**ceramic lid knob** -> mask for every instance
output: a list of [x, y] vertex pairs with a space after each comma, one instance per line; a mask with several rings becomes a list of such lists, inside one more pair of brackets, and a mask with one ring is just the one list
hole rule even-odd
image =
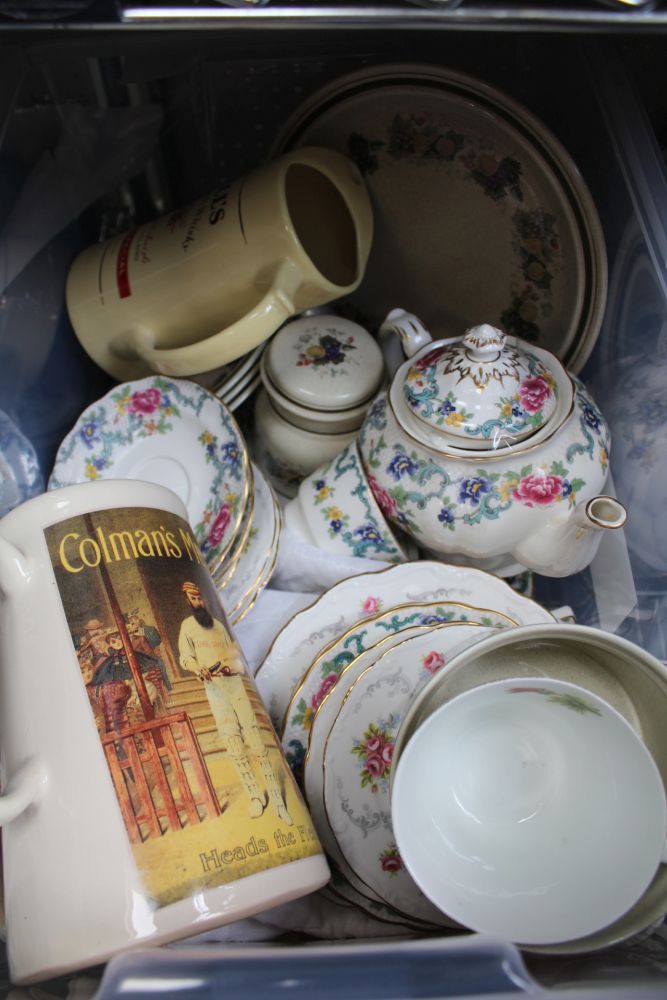
[[334, 315], [318, 314], [299, 318], [284, 325], [270, 341], [265, 356], [265, 373], [273, 389], [295, 403], [318, 411], [329, 411], [350, 409], [368, 401], [380, 387], [384, 371], [383, 355], [375, 339], [358, 324]]
[[506, 338], [504, 334], [499, 330], [488, 324], [482, 324], [467, 330], [462, 342], [471, 360], [486, 362], [498, 356], [504, 350]]
[[418, 353], [406, 373], [403, 388], [404, 398], [417, 421], [439, 431], [446, 447], [449, 438], [454, 447], [486, 449], [505, 447], [528, 437], [542, 427], [556, 411], [557, 385], [553, 372], [517, 338], [507, 338], [502, 332], [487, 323], [469, 329], [460, 340], [432, 344]]

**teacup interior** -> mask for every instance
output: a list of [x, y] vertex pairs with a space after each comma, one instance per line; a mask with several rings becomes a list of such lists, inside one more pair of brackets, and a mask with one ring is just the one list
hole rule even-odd
[[578, 686], [549, 678], [521, 676], [471, 689], [441, 706], [414, 734], [400, 758], [391, 800], [394, 830], [401, 855], [423, 892], [449, 915], [477, 931], [505, 934], [515, 941], [545, 944], [596, 932], [624, 914], [646, 890], [656, 870], [664, 843], [666, 815], [663, 782], [645, 747], [629, 725], [603, 701]]
[[[395, 763], [410, 736], [422, 722], [440, 706], [458, 694], [478, 685], [513, 676], [533, 676], [552, 677], [576, 683], [601, 697], [624, 717], [641, 737], [654, 759], [667, 789], [667, 728], [664, 723], [667, 700], [667, 677], [617, 645], [613, 638], [601, 633], [593, 641], [569, 632], [567, 626], [553, 626], [553, 637], [505, 635], [506, 646], [477, 654], [473, 649], [435, 677], [426, 688], [399, 733], [395, 749]], [[667, 895], [667, 865], [661, 865], [648, 889], [626, 914], [602, 930], [562, 944], [531, 945], [529, 950], [556, 953], [588, 952], [608, 947], [644, 929], [664, 914]]]

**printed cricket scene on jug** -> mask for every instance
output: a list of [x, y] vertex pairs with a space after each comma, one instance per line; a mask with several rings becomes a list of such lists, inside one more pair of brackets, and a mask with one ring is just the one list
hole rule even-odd
[[71, 518], [45, 529], [47, 544], [80, 671], [137, 866], [157, 906], [172, 903], [202, 889], [225, 883], [321, 852], [316, 835], [238, 646], [232, 637], [196, 541], [187, 522], [164, 511], [136, 508], [102, 511]]

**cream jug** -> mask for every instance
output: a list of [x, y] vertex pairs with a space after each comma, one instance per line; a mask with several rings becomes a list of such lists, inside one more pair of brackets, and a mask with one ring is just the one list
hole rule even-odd
[[0, 799], [9, 962], [13, 982], [28, 983], [106, 961], [120, 950], [141, 945], [159, 945], [244, 917], [316, 889], [327, 881], [329, 873], [313, 825], [228, 625], [180, 500], [170, 491], [154, 484], [119, 480], [78, 485], [48, 492], [16, 508], [0, 522], [1, 655], [0, 742], [3, 793]]
[[367, 190], [356, 166], [342, 154], [314, 146], [291, 152], [187, 206], [80, 253], [68, 274], [66, 297], [70, 320], [85, 350], [103, 369], [121, 381], [136, 379], [152, 372], [182, 376], [207, 372], [252, 351], [294, 314], [344, 296], [355, 289], [363, 277], [372, 239], [372, 210]]

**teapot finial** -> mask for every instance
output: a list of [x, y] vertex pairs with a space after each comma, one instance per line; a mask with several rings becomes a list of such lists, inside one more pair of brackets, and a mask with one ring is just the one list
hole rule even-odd
[[463, 345], [470, 360], [482, 362], [487, 362], [502, 353], [506, 340], [503, 332], [489, 324], [481, 324], [467, 330], [462, 340]]

